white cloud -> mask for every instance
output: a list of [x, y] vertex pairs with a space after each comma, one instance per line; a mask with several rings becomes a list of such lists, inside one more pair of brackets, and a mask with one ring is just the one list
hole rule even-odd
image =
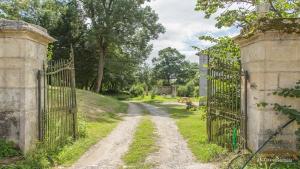
[[190, 46], [206, 47], [211, 45], [210, 43], [198, 40], [198, 35], [204, 35], [208, 34], [215, 35], [216, 33], [223, 34], [231, 35], [237, 33], [234, 31], [228, 31], [231, 29], [217, 29], [214, 24], [216, 23], [214, 19], [205, 19], [203, 13], [194, 10], [196, 4], [196, 0], [183, 0], [152, 0], [149, 4], [156, 12], [158, 14], [160, 19], [159, 22], [163, 24], [166, 29], [166, 33], [160, 36], [158, 40], [153, 41], [154, 49], [149, 59], [149, 62], [154, 57], [158, 57], [158, 51], [167, 47], [172, 47], [176, 48], [181, 52], [186, 55], [189, 60], [194, 61], [198, 60], [195, 55], [196, 51]]

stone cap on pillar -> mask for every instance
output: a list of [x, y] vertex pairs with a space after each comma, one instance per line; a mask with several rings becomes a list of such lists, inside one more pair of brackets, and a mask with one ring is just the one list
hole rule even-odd
[[49, 35], [46, 29], [36, 25], [30, 24], [26, 22], [18, 20], [14, 20], [0, 19], [0, 38], [3, 37], [7, 38], [9, 37], [16, 38], [16, 37], [20, 38], [29, 39], [35, 41], [37, 41], [42, 44], [47, 45], [52, 42], [57, 41]]
[[[254, 24], [251, 25], [242, 29], [240, 35], [236, 36], [234, 39], [235, 42], [241, 46], [241, 47], [260, 40], [274, 40], [279, 39], [277, 40], [284, 39], [299, 39], [300, 37], [300, 18], [293, 18], [273, 19], [262, 18]], [[299, 36], [295, 36], [295, 34], [297, 35]]]

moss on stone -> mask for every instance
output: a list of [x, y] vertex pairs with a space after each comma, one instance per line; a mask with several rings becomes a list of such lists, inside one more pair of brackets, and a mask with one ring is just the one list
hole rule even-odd
[[256, 34], [256, 33], [270, 31], [280, 31], [286, 33], [299, 33], [300, 35], [300, 18], [293, 18], [275, 19], [261, 18], [261, 19], [245, 28], [241, 31], [241, 34], [243, 38], [248, 38]]

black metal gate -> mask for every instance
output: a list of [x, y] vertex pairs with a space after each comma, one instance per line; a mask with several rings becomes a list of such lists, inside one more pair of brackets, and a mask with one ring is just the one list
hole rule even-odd
[[208, 92], [207, 97], [208, 117], [207, 122], [208, 138], [210, 142], [215, 143], [221, 146], [226, 147], [229, 151], [233, 151], [242, 148], [246, 145], [246, 116], [245, 112], [241, 110], [241, 76], [242, 78], [241, 69], [241, 65], [239, 60], [219, 58], [210, 57], [208, 61]]
[[39, 137], [40, 141], [44, 143], [51, 149], [65, 144], [71, 139], [75, 139], [77, 134], [77, 110], [76, 101], [75, 80], [74, 61], [73, 56], [71, 60], [63, 60], [53, 61], [49, 62], [47, 66], [44, 67], [44, 70], [38, 72], [38, 77], [39, 113]]

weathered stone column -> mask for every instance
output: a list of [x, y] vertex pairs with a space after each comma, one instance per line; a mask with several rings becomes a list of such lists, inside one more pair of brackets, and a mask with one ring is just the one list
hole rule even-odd
[[200, 54], [199, 55], [199, 70], [200, 74], [199, 83], [199, 96], [206, 97], [207, 95], [207, 69], [206, 65], [208, 64], [208, 57], [204, 55]]
[[207, 94], [207, 72], [208, 72], [207, 68], [208, 60], [208, 56], [206, 56], [200, 53], [198, 53], [199, 59], [199, 73], [200, 77], [199, 78], [199, 95], [201, 98], [199, 101], [199, 106], [208, 104], [207, 103], [207, 99], [202, 99], [202, 98], [206, 98]]
[[38, 103], [37, 90], [37, 72], [42, 69], [46, 59], [48, 42], [49, 43], [54, 41], [54, 39], [48, 35], [46, 30], [38, 26], [29, 24], [21, 21], [15, 21], [0, 19], [0, 138], [8, 139], [15, 142], [25, 153], [33, 146], [38, 137], [38, 108], [37, 101]]
[[[249, 79], [247, 88], [248, 94], [247, 101], [248, 123], [247, 127], [248, 143], [248, 147], [253, 151], [257, 150], [270, 135], [280, 126], [287, 122], [289, 118], [281, 113], [274, 111], [271, 105], [264, 107], [258, 107], [258, 103], [279, 103], [283, 105], [292, 105], [295, 109], [300, 109], [300, 99], [285, 98], [273, 95], [273, 92], [280, 88], [290, 88], [295, 86], [296, 82], [300, 80], [300, 20], [296, 19], [292, 20], [278, 20], [266, 21], [259, 23], [256, 32], [243, 36], [239, 36], [235, 39], [241, 48], [241, 52], [242, 68], [249, 73]], [[296, 151], [298, 142], [295, 133], [295, 132], [299, 126], [294, 121], [290, 126], [283, 130], [282, 135], [278, 136], [277, 139], [268, 144], [264, 151], [276, 151], [287, 150]]]

